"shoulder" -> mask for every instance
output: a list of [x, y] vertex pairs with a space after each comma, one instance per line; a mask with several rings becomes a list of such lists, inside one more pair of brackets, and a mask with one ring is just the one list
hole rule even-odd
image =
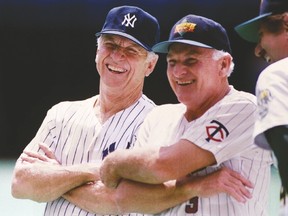
[[258, 81], [261, 80], [264, 82], [270, 82], [277, 81], [274, 79], [280, 78], [284, 78], [288, 79], [288, 56], [287, 58], [280, 60], [268, 66], [260, 73]]
[[208, 110], [205, 114], [207, 116], [216, 115], [223, 116], [235, 116], [246, 115], [250, 116], [251, 115], [255, 115], [257, 108], [257, 101], [256, 97], [252, 94], [247, 92], [241, 91], [234, 89], [232, 85], [230, 88], [231, 88], [230, 92], [221, 100]]
[[254, 106], [257, 106], [257, 101], [256, 96], [250, 93], [242, 91], [236, 90], [232, 85], [230, 91], [227, 95], [227, 96], [223, 98], [222, 103], [226, 103], [238, 105], [237, 104], [241, 105], [240, 104], [244, 105], [243, 104]]
[[146, 117], [147, 114], [153, 110], [156, 105], [155, 104], [153, 101], [143, 94], [139, 99], [138, 101], [137, 101], [133, 104], [124, 110], [129, 116], [136, 116], [140, 118], [142, 118]]
[[150, 116], [156, 117], [169, 118], [173, 116], [182, 115], [185, 113], [186, 109], [185, 105], [178, 103], [180, 104], [167, 104], [159, 105], [152, 110], [150, 114]]
[[146, 96], [147, 95], [142, 94], [142, 95], [138, 102], [139, 102], [139, 104], [147, 107], [148, 108], [154, 108], [156, 105], [151, 99]]
[[94, 96], [87, 99], [74, 101], [63, 101], [58, 103], [51, 107], [51, 109], [47, 112], [66, 112], [70, 110], [71, 111], [75, 111], [80, 109], [78, 108], [85, 107], [93, 107], [94, 103], [98, 96]]
[[288, 65], [288, 57], [286, 58], [285, 58], [273, 63], [266, 67], [263, 71], [270, 70], [287, 70], [288, 68], [287, 69]]

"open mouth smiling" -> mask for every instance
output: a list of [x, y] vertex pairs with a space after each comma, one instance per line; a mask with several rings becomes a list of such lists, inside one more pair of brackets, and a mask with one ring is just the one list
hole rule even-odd
[[116, 73], [123, 73], [127, 72], [127, 70], [122, 68], [117, 67], [110, 65], [106, 65], [109, 71]]
[[181, 86], [185, 86], [195, 83], [195, 80], [191, 80], [189, 81], [176, 81], [176, 84]]

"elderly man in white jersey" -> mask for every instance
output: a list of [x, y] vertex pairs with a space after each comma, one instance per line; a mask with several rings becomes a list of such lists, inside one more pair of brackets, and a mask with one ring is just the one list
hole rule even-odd
[[194, 15], [187, 15], [178, 21], [171, 30], [169, 40], [156, 44], [153, 48], [154, 52], [167, 53], [167, 74], [170, 85], [181, 104], [162, 105], [155, 108], [147, 115], [139, 132], [136, 147], [130, 150], [117, 150], [106, 157], [103, 162], [100, 172], [103, 183], [109, 187], [115, 188], [122, 179], [128, 179], [144, 183], [157, 184], [174, 179], [180, 179], [184, 176], [204, 176], [222, 167], [228, 167], [240, 173], [251, 181], [255, 186], [252, 192], [252, 198], [245, 203], [240, 204], [223, 192], [210, 197], [194, 197], [188, 201], [165, 211], [160, 215], [229, 216], [227, 215], [244, 216], [267, 215], [267, 200], [270, 175], [271, 153], [254, 145], [253, 140], [253, 131], [256, 113], [256, 98], [251, 94], [236, 90], [228, 82], [228, 77], [232, 71], [233, 65], [229, 41], [225, 29], [218, 23], [205, 17]]
[[81, 101], [59, 103], [50, 109], [34, 139], [28, 145], [18, 160], [16, 165], [12, 182], [12, 193], [14, 197], [33, 200], [39, 202], [47, 202], [44, 215], [57, 216], [85, 215], [120, 214], [128, 212], [136, 212], [153, 213], [158, 212], [182, 202], [196, 195], [209, 195], [222, 192], [228, 193], [240, 202], [244, 202], [250, 194], [246, 187], [252, 184], [234, 171], [224, 169], [204, 178], [200, 177], [191, 181], [182, 180], [178, 182], [172, 181], [157, 185], [142, 184], [130, 181], [123, 181], [116, 190], [107, 188], [99, 181], [99, 167], [98, 162], [116, 149], [128, 149], [134, 145], [138, 130], [148, 112], [155, 106], [142, 92], [145, 77], [152, 72], [158, 59], [157, 55], [152, 51], [152, 47], [159, 39], [159, 26], [156, 18], [139, 8], [131, 6], [114, 7], [109, 12], [101, 32], [97, 34], [98, 42], [96, 57], [96, 65], [100, 78], [100, 92], [97, 96]]

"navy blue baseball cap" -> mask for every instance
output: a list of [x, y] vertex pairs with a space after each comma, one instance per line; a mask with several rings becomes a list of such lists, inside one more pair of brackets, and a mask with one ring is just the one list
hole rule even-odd
[[106, 19], [101, 32], [96, 33], [97, 38], [102, 34], [110, 34], [119, 35], [127, 38], [133, 41], [147, 50], [152, 52], [152, 47], [159, 41], [160, 33], [160, 27], [157, 19], [150, 14], [140, 8], [133, 6], [119, 6], [121, 7], [116, 7], [110, 10], [107, 15]]
[[235, 31], [244, 39], [250, 42], [252, 42], [256, 43], [259, 41], [259, 37], [258, 33], [261, 22], [264, 18], [268, 16], [282, 13], [286, 11], [288, 11], [288, 0], [261, 0], [259, 15], [260, 16], [258, 16], [239, 25], [235, 27]]
[[186, 16], [181, 19], [176, 23], [175, 23], [170, 32], [169, 39], [166, 41], [161, 42], [155, 45], [152, 49], [155, 52], [164, 53], [168, 53], [169, 47], [171, 44], [176, 42], [207, 48], [212, 48], [218, 50], [222, 50], [231, 53], [231, 49], [229, 40], [225, 29], [218, 23], [212, 20], [205, 17], [190, 14]]

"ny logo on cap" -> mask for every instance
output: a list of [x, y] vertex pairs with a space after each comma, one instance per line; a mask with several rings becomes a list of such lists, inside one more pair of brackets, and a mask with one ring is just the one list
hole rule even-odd
[[134, 24], [137, 19], [134, 14], [131, 18], [130, 15], [130, 13], [129, 13], [124, 16], [124, 21], [123, 19], [122, 25], [125, 25], [127, 28], [129, 25], [133, 28], [134, 28]]

